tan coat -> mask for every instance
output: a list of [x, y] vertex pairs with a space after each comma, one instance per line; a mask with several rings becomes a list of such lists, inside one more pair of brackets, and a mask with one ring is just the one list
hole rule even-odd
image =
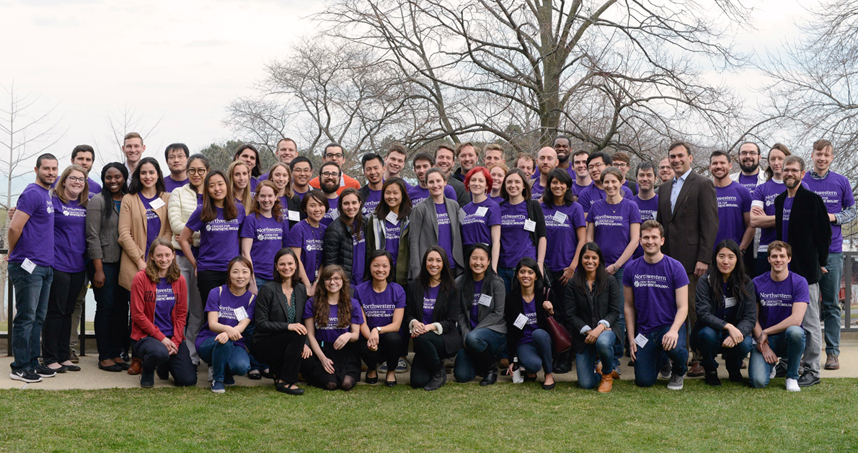
[[[137, 194], [127, 194], [122, 199], [118, 225], [119, 235], [118, 241], [122, 249], [120, 265], [119, 284], [130, 292], [133, 279], [139, 270], [136, 263], [140, 259], [145, 257], [145, 250], [147, 239], [147, 228], [146, 213], [143, 203]], [[155, 211], [161, 222], [161, 229], [158, 236], [171, 240], [172, 234], [168, 214], [168, 209], [170, 193], [165, 192], [159, 197], [164, 201], [164, 205]]]

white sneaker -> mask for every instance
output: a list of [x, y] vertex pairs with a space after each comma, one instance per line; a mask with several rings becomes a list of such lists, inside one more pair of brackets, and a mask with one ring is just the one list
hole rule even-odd
[[208, 374], [207, 378], [209, 382], [213, 382], [213, 370], [210, 366], [208, 369]]
[[793, 379], [787, 378], [786, 381], [786, 390], [792, 392], [798, 392], [802, 390], [798, 384], [798, 380], [797, 379]]
[[684, 376], [679, 375], [675, 374], [672, 374], [671, 378], [667, 386], [668, 389], [673, 390], [682, 390], [684, 383]]

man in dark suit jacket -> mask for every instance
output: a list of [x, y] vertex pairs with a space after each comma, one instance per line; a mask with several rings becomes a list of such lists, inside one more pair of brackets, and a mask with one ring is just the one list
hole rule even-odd
[[[716, 192], [713, 182], [691, 170], [692, 157], [690, 145], [684, 142], [675, 142], [669, 146], [668, 159], [675, 174], [674, 178], [661, 185], [658, 192], [659, 200], [657, 215], [657, 221], [663, 225], [665, 230], [665, 242], [662, 248], [663, 253], [679, 261], [685, 269], [688, 276], [691, 288], [696, 288], [698, 279], [706, 272], [710, 264], [719, 222]], [[695, 291], [689, 289], [688, 329], [689, 335], [696, 321]], [[692, 367], [687, 374], [691, 377], [701, 376], [705, 373], [700, 363], [700, 354], [695, 349], [692, 359]], [[691, 344], [689, 337], [687, 344]]]

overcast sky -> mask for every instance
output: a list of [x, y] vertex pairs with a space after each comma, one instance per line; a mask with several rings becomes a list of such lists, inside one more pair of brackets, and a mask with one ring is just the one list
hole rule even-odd
[[[18, 94], [32, 93], [41, 97], [33, 113], [58, 105], [53, 117], [66, 132], [53, 151], [58, 154], [68, 153], [76, 144], [89, 143], [104, 151], [113, 150], [107, 117], [120, 118], [124, 109], [133, 108], [140, 120], [141, 133], [162, 119], [152, 135], [146, 137], [147, 153], [163, 160], [163, 147], [172, 142], [185, 142], [194, 152], [213, 142], [232, 138], [229, 130], [222, 125], [226, 105], [238, 96], [253, 94], [253, 84], [262, 77], [262, 65], [285, 55], [289, 45], [311, 25], [306, 17], [325, 5], [321, 0], [253, 1], [249, 0], [167, 1], [160, 0], [113, 2], [94, 0], [46, 0], [0, 1], [0, 83], [8, 89], [13, 82]], [[742, 30], [736, 42], [744, 51], [772, 49], [796, 34], [794, 24], [802, 19], [803, 11], [796, 0], [748, 2], [756, 7], [753, 22], [757, 30]], [[730, 75], [725, 79], [750, 96], [755, 77]], [[8, 106], [8, 95], [0, 90], [0, 105]]]

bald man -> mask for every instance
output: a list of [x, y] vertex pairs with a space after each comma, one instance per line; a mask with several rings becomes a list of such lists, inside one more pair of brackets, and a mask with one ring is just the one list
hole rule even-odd
[[547, 182], [548, 174], [557, 167], [558, 163], [557, 153], [553, 147], [542, 147], [537, 154], [537, 165], [539, 173], [539, 177], [534, 180], [532, 187], [532, 199], [537, 200], [541, 198]]

